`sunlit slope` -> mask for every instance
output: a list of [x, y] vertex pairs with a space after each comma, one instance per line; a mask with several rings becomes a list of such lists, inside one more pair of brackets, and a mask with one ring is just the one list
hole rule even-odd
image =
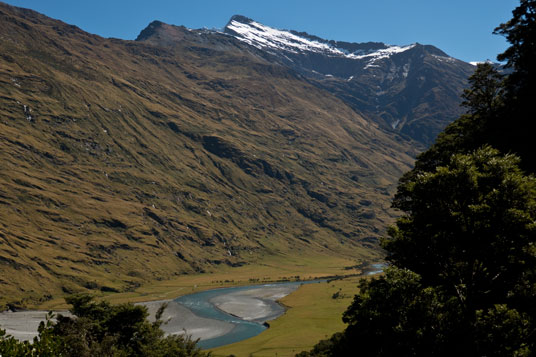
[[364, 260], [379, 256], [376, 241], [391, 220], [390, 197], [398, 177], [411, 166], [414, 151], [407, 143], [367, 122], [336, 97], [313, 86], [293, 72], [251, 56], [246, 51], [218, 51], [216, 46], [186, 41], [170, 49], [136, 42], [101, 38], [36, 13], [0, 4], [0, 291], [0, 303], [28, 298], [37, 300], [81, 290], [125, 291], [182, 273], [215, 271], [222, 265], [256, 264], [263, 256], [318, 254]]

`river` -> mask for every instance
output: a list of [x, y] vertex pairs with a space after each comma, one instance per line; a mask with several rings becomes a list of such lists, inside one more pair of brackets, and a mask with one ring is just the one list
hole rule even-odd
[[265, 322], [275, 319], [284, 313], [285, 309], [280, 305], [276, 301], [296, 290], [303, 282], [293, 282], [289, 283], [269, 284], [262, 285], [217, 289], [179, 297], [174, 301], [187, 308], [199, 317], [222, 321], [232, 324], [232, 329], [226, 333], [216, 337], [201, 340], [197, 344], [203, 348], [212, 348], [240, 341], [257, 335], [267, 328]]
[[[166, 334], [179, 334], [184, 333], [191, 335], [193, 339], [199, 339], [198, 345], [203, 348], [212, 348], [240, 341], [257, 335], [267, 328], [265, 323], [278, 317], [284, 313], [285, 309], [276, 302], [294, 291], [303, 284], [316, 283], [320, 281], [310, 281], [308, 282], [291, 282], [227, 288], [214, 289], [183, 296], [172, 300], [146, 302], [141, 304], [147, 307], [152, 319], [160, 306], [164, 303], [168, 304], [162, 317], [164, 323], [161, 327]], [[8, 333], [21, 340], [30, 340], [37, 335], [37, 327], [40, 321], [44, 320], [45, 311], [24, 311], [20, 312], [0, 312], [0, 327], [6, 329]], [[371, 265], [363, 271], [364, 276], [382, 272], [385, 265], [380, 263]]]

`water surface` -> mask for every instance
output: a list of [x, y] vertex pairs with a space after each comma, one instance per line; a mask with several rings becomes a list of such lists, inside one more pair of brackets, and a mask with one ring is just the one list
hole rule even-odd
[[204, 349], [217, 347], [233, 343], [256, 336], [267, 328], [262, 322], [277, 318], [285, 312], [284, 308], [273, 300], [260, 298], [263, 302], [270, 305], [270, 313], [263, 319], [258, 319], [255, 321], [248, 321], [220, 310], [211, 300], [222, 295], [234, 294], [238, 292], [266, 288], [281, 286], [294, 286], [297, 288], [305, 282], [291, 282], [287, 283], [269, 284], [261, 285], [225, 288], [210, 290], [179, 297], [175, 301], [191, 310], [196, 316], [228, 322], [234, 325], [233, 329], [228, 333], [221, 336], [199, 341], [198, 345]]

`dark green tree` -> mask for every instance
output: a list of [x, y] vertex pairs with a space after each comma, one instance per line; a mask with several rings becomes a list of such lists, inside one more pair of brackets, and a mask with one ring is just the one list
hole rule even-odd
[[95, 356], [134, 357], [202, 357], [211, 355], [200, 350], [194, 341], [187, 336], [180, 335], [164, 336], [164, 332], [160, 328], [162, 322], [160, 318], [165, 306], [158, 311], [156, 321], [151, 324], [147, 319], [148, 314], [146, 307], [129, 304], [113, 305], [106, 302], [94, 302], [92, 297], [84, 294], [67, 297], [67, 302], [72, 305], [71, 312], [73, 317], [59, 315], [56, 322], [51, 321], [52, 315], [39, 328], [39, 334], [32, 343], [19, 341], [7, 335], [5, 331], [0, 330], [0, 356], [33, 357], [55, 357], [59, 356], [72, 357], [91, 357]]
[[496, 136], [497, 144], [491, 144], [504, 152], [513, 152], [521, 157], [524, 169], [531, 172], [536, 172], [536, 157], [533, 153], [533, 134], [532, 130], [536, 116], [536, 107], [534, 101], [536, 94], [536, 0], [521, 0], [519, 6], [514, 10], [512, 19], [506, 23], [501, 25], [494, 32], [504, 36], [511, 45], [506, 51], [498, 56], [499, 60], [506, 61], [506, 65], [513, 71], [506, 79], [505, 99], [508, 103], [500, 115], [503, 120], [503, 126], [497, 125]]
[[504, 88], [503, 83], [503, 78], [491, 63], [479, 63], [474, 73], [469, 79], [470, 88], [463, 91], [462, 98], [463, 99], [462, 106], [466, 107], [469, 114], [487, 117], [493, 114], [501, 105], [502, 97]]
[[478, 64], [473, 75], [468, 78], [470, 87], [462, 93], [462, 105], [467, 109], [467, 113], [463, 115], [444, 129], [439, 135], [434, 144], [426, 151], [419, 155], [414, 168], [400, 179], [402, 184], [398, 189], [398, 197], [405, 197], [403, 182], [411, 180], [417, 175], [423, 172], [433, 171], [435, 167], [448, 164], [452, 155], [459, 153], [467, 153], [473, 151], [482, 146], [491, 142], [490, 138], [498, 136], [493, 133], [497, 130], [497, 123], [501, 122], [500, 113], [504, 105], [503, 99], [504, 91], [504, 79], [490, 63]]
[[467, 304], [488, 299], [496, 301], [519, 284], [524, 272], [536, 266], [536, 260], [529, 248], [534, 242], [536, 234], [535, 218], [536, 210], [535, 183], [532, 177], [524, 176], [518, 167], [519, 159], [512, 155], [500, 156], [497, 150], [485, 147], [469, 155], [458, 154], [453, 156], [449, 165], [438, 167], [435, 171], [422, 173], [413, 180], [404, 183], [405, 198], [398, 197], [392, 205], [406, 213], [389, 232], [390, 239], [385, 240], [384, 247], [388, 252], [387, 259], [397, 266], [409, 269], [421, 275], [426, 285], [441, 285], [458, 295]]
[[391, 263], [384, 276], [360, 283], [360, 292], [342, 318], [348, 325], [345, 331], [320, 344], [312, 351], [301, 356], [348, 356], [361, 354], [365, 356], [438, 356], [464, 355], [477, 356], [529, 356], [536, 352], [536, 296], [536, 180], [531, 176], [524, 176], [517, 164], [520, 160], [512, 155], [501, 155], [489, 146], [471, 153], [454, 155], [448, 164], [433, 171], [417, 175], [414, 180], [405, 182], [406, 199], [394, 203], [405, 214], [389, 232], [390, 237], [382, 242]]
[[[534, 292], [536, 288], [536, 183], [532, 177], [523, 175], [518, 167], [519, 159], [513, 155], [500, 156], [498, 152], [486, 146], [469, 155], [456, 154], [447, 167], [437, 167], [434, 172], [422, 173], [413, 180], [404, 183], [405, 199], [397, 199], [393, 205], [406, 213], [389, 232], [390, 238], [384, 241], [384, 246], [389, 253], [388, 258], [395, 266], [407, 268], [420, 275], [424, 286], [433, 287], [442, 296], [456, 299], [456, 309], [458, 313], [456, 330], [464, 333], [456, 338], [458, 346], [464, 345], [468, 348], [478, 348], [475, 324], [485, 325], [482, 320], [475, 319], [478, 311], [483, 319], [497, 304], [501, 304], [529, 322], [534, 333], [536, 317]], [[488, 331], [490, 336], [499, 337]], [[493, 340], [486, 343], [493, 346]]]
[[73, 307], [69, 310], [75, 317], [58, 316], [58, 320], [53, 331], [65, 344], [64, 356], [141, 356], [154, 357], [159, 356], [200, 357], [208, 355], [196, 347], [196, 342], [187, 337], [180, 335], [164, 336], [164, 332], [160, 328], [161, 324], [160, 317], [165, 306], [158, 310], [156, 322], [150, 323], [147, 319], [148, 315], [146, 307], [129, 304], [112, 305], [107, 302], [94, 302], [91, 296], [84, 294], [69, 297], [65, 300]]
[[480, 64], [474, 74], [469, 78], [470, 86], [463, 94], [463, 104], [467, 109], [467, 113], [446, 127], [429, 150], [420, 155], [416, 163], [416, 169], [409, 173], [410, 176], [422, 170], [428, 171], [439, 165], [445, 165], [453, 153], [469, 153], [487, 143], [505, 153], [514, 153], [521, 158], [521, 166], [526, 172], [536, 173], [536, 155], [533, 155], [533, 129], [536, 118], [536, 107], [533, 102], [536, 97], [536, 0], [522, 0], [519, 6], [515, 9], [511, 20], [495, 29], [495, 33], [505, 36], [511, 45], [506, 51], [498, 56], [499, 61], [506, 61], [508, 75], [503, 79], [491, 64]]
[[534, 66], [536, 62], [536, 0], [521, 0], [519, 6], [514, 10], [512, 19], [496, 28], [494, 33], [505, 36], [510, 45], [508, 49], [497, 57], [499, 61], [506, 61], [506, 66], [514, 70], [508, 81], [508, 88], [512, 97], [519, 96], [524, 97], [533, 93], [536, 86]]
[[8, 335], [5, 330], [0, 329], [0, 356], [33, 357], [54, 357], [61, 356], [64, 348], [64, 345], [60, 338], [54, 335], [53, 330], [54, 325], [53, 320], [54, 315], [50, 312], [46, 318], [46, 322], [41, 322], [38, 328], [38, 336], [34, 338], [32, 344], [28, 341], [19, 341], [12, 336]]

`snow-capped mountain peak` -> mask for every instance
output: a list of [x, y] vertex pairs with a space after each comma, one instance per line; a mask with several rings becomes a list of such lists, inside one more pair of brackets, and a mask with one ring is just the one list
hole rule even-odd
[[233, 18], [226, 27], [226, 32], [236, 32], [235, 37], [240, 40], [260, 49], [272, 48], [297, 53], [301, 51], [309, 51], [342, 56], [343, 52], [327, 44], [307, 39], [296, 35], [288, 31], [275, 29], [251, 20], [250, 22], [246, 23], [238, 21]]
[[233, 16], [225, 28], [225, 32], [250, 45], [262, 50], [272, 50], [284, 51], [292, 53], [302, 53], [306, 52], [323, 54], [332, 57], [341, 57], [351, 59], [363, 60], [368, 60], [367, 66], [373, 66], [376, 61], [386, 58], [394, 54], [403, 52], [413, 48], [415, 44], [404, 46], [394, 46], [375, 43], [368, 48], [361, 46], [350, 50], [344, 46], [337, 46], [338, 42], [323, 40], [319, 38], [302, 33], [298, 33], [294, 31], [282, 30], [276, 29], [262, 24], [243, 16]]

